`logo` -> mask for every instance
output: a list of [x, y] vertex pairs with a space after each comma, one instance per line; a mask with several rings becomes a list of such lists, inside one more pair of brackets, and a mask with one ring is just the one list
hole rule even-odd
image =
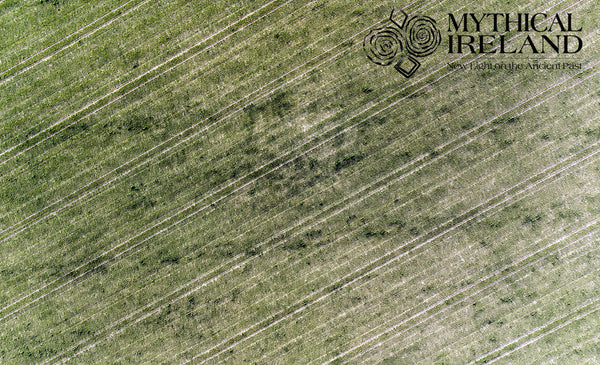
[[394, 68], [406, 78], [410, 78], [420, 66], [420, 62], [416, 59], [433, 54], [441, 43], [441, 34], [432, 18], [420, 15], [416, 15], [409, 18], [404, 11], [395, 14], [393, 9], [389, 19], [391, 24], [385, 27], [372, 29], [363, 40], [363, 48], [369, 60], [378, 65], [387, 66], [394, 64]]

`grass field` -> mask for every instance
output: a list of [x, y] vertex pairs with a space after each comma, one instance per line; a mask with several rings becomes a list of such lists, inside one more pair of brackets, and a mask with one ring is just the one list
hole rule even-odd
[[[0, 0], [0, 265], [0, 363], [139, 364], [143, 363], [354, 364], [600, 364], [600, 254], [597, 244], [600, 239], [600, 36], [596, 28], [599, 0], [469, 1], [360, 2], [329, 0], [192, 1], [174, 0]], [[582, 27], [583, 50], [567, 57], [581, 64], [581, 69], [499, 71], [450, 69], [448, 63], [467, 65], [509, 58], [503, 55], [449, 54], [444, 40], [436, 53], [423, 59], [415, 76], [406, 79], [392, 68], [371, 64], [363, 52], [363, 39], [371, 29], [386, 23], [392, 7], [430, 16], [445, 25], [447, 13], [519, 12], [572, 13]], [[561, 62], [551, 53], [544, 62]]]

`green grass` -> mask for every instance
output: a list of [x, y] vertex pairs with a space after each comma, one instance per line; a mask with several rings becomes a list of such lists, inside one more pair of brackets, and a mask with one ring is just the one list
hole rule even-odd
[[[0, 361], [7, 364], [68, 360], [73, 363], [173, 363], [185, 360], [234, 363], [306, 363], [330, 360], [353, 363], [463, 363], [496, 358], [505, 363], [531, 363], [563, 357], [563, 362], [592, 362], [597, 356], [593, 330], [597, 311], [573, 323], [567, 322], [597, 304], [595, 231], [598, 217], [598, 91], [596, 32], [588, 26], [582, 34], [587, 46], [577, 57], [590, 70], [562, 72], [448, 72], [449, 55], [441, 51], [427, 58], [411, 80], [367, 61], [362, 50], [363, 29], [384, 18], [390, 7], [377, 1], [357, 4], [339, 1], [275, 1], [271, 3], [148, 1], [76, 44], [0, 82], [0, 148], [0, 241]], [[18, 3], [6, 0], [0, 3], [0, 26], [13, 32], [1, 43], [3, 70], [68, 35], [119, 5], [115, 2]], [[463, 4], [446, 2], [431, 4], [425, 13], [440, 20]], [[582, 2], [572, 11], [586, 24], [594, 24], [593, 2]], [[510, 11], [547, 8], [550, 3], [510, 3]], [[506, 7], [505, 1], [466, 5], [473, 11]], [[559, 12], [570, 4], [564, 2], [551, 9]], [[46, 33], [37, 28], [42, 18]]]

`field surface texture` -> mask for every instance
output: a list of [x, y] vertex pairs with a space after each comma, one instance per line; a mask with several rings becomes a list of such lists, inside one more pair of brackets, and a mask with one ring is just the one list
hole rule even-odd
[[[600, 0], [372, 1], [307, 0], [205, 1], [159, 0], [0, 0], [0, 363], [5, 364], [600, 364], [600, 57]], [[517, 14], [530, 14], [528, 18], [519, 30]]]

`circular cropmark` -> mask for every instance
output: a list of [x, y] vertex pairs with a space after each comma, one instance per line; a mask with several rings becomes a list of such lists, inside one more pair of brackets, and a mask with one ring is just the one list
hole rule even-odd
[[410, 53], [416, 56], [421, 57], [427, 56], [433, 53], [437, 48], [441, 42], [441, 35], [439, 29], [437, 28], [435, 20], [429, 17], [423, 16], [415, 16], [408, 20], [406, 26], [407, 38], [407, 48]]
[[379, 65], [386, 66], [392, 64], [397, 55], [401, 53], [403, 49], [403, 36], [401, 32], [393, 27], [389, 26], [382, 28], [374, 29], [364, 38], [363, 47], [368, 58], [373, 62]]

